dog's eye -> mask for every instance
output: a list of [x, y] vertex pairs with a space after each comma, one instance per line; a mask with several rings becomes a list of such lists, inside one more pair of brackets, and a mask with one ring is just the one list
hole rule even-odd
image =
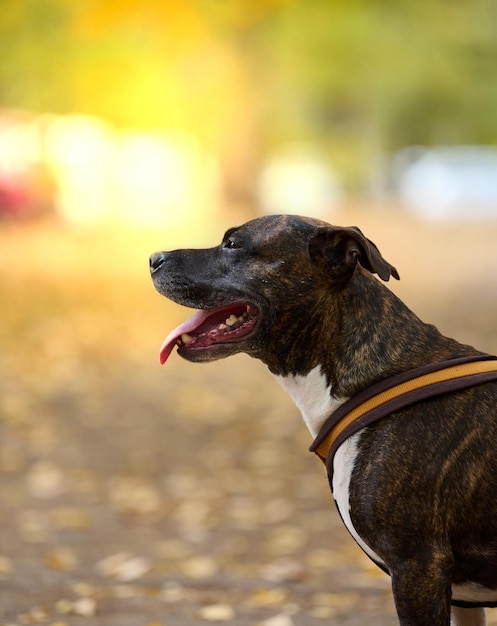
[[241, 247], [239, 243], [237, 242], [232, 238], [228, 238], [224, 243], [224, 248], [233, 249], [239, 248]]

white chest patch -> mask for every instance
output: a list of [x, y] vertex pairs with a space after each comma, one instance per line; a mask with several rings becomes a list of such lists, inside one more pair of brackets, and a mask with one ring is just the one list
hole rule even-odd
[[[331, 394], [331, 388], [327, 383], [326, 378], [321, 371], [321, 367], [317, 366], [306, 375], [286, 376], [276, 376], [276, 378], [285, 391], [290, 395], [302, 414], [304, 420], [311, 434], [316, 437], [325, 420], [340, 406], [345, 402], [346, 398], [334, 398]], [[380, 558], [362, 539], [356, 531], [351, 520], [349, 496], [351, 477], [356, 458], [359, 432], [348, 439], [338, 448], [334, 460], [333, 495], [343, 521], [349, 532], [367, 555], [378, 563], [383, 563]]]
[[350, 484], [352, 473], [355, 463], [358, 450], [358, 439], [362, 433], [358, 432], [347, 439], [338, 449], [335, 455], [333, 463], [333, 495], [344, 524], [351, 535], [368, 556], [378, 563], [383, 564], [382, 560], [363, 540], [359, 535], [354, 527], [351, 519], [350, 504], [349, 500], [350, 494]]
[[300, 411], [307, 426], [313, 437], [316, 437], [322, 425], [329, 415], [345, 402], [346, 398], [340, 399], [334, 398], [331, 394], [331, 386], [327, 385], [326, 377], [322, 374], [321, 366], [317, 366], [306, 375], [274, 376], [278, 381], [285, 391], [289, 394]]

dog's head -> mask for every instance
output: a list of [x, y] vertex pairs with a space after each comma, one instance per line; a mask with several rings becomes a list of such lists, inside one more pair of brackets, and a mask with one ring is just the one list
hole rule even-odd
[[177, 303], [200, 310], [193, 317], [170, 333], [162, 345], [159, 359], [164, 363], [176, 344], [181, 356], [190, 361], [212, 361], [240, 352], [245, 352], [275, 367], [271, 355], [277, 354], [281, 360], [295, 343], [307, 340], [304, 333], [313, 332], [312, 328], [305, 330], [303, 322], [318, 314], [319, 307], [329, 306], [330, 295], [342, 293], [356, 272], [377, 273], [385, 282], [392, 276], [398, 278], [397, 270], [383, 259], [376, 246], [355, 227], [343, 228], [329, 225], [319, 220], [303, 217], [274, 215], [254, 219], [239, 227], [229, 229], [218, 246], [207, 249], [187, 249], [156, 253], [151, 256], [150, 265], [153, 282], [158, 292]]

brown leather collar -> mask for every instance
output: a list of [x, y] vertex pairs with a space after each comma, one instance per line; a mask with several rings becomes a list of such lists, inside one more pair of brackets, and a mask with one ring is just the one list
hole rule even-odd
[[374, 384], [348, 400], [335, 411], [326, 421], [309, 449], [325, 462], [330, 478], [333, 473], [333, 458], [338, 448], [348, 437], [374, 422], [411, 404], [442, 394], [460, 390], [497, 379], [497, 357], [484, 354], [475, 356], [459, 358], [432, 364], [409, 370]]

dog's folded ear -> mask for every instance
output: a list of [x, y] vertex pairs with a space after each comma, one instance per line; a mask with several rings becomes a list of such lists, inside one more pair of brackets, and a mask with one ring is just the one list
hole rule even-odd
[[399, 275], [395, 267], [388, 263], [382, 256], [375, 244], [364, 236], [358, 227], [346, 227], [324, 226], [319, 228], [311, 238], [308, 245], [309, 254], [313, 260], [326, 263], [327, 271], [332, 273], [339, 282], [348, 282], [358, 262], [364, 268], [372, 273], [378, 274], [382, 280], [388, 281], [391, 276], [399, 280]]

